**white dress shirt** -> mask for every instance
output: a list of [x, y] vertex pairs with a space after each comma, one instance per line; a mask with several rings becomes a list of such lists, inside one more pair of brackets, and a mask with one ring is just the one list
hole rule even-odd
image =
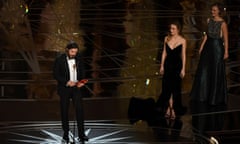
[[69, 69], [70, 77], [70, 81], [77, 82], [77, 76], [76, 63], [75, 59], [69, 59], [67, 56], [67, 60]]

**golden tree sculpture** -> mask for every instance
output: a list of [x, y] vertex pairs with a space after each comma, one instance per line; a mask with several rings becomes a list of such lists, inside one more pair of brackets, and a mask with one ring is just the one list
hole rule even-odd
[[84, 48], [84, 43], [82, 37], [83, 33], [84, 32], [80, 31], [79, 25], [80, 21], [80, 0], [71, 0], [71, 2], [63, 0], [59, 0], [52, 3], [53, 4], [48, 3], [43, 10], [41, 14], [41, 20], [40, 28], [38, 36], [42, 38], [43, 43], [40, 43], [39, 46], [46, 50], [60, 52], [64, 52], [66, 44], [71, 40], [77, 42], [81, 50], [85, 49]]
[[126, 20], [124, 23], [126, 35], [127, 43], [130, 47], [127, 51], [126, 55], [127, 59], [126, 61], [127, 65], [125, 65], [126, 69], [122, 69], [121, 75], [125, 78], [130, 80], [124, 82], [119, 88], [120, 95], [127, 96], [136, 96], [144, 98], [149, 97], [155, 98], [159, 95], [161, 86], [160, 87], [160, 82], [158, 74], [159, 67], [156, 63], [159, 43], [157, 31], [156, 19], [154, 13], [154, 6], [152, 1], [143, 0], [141, 1], [130, 1], [128, 11], [126, 16]]
[[17, 51], [21, 54], [24, 59], [28, 64], [34, 73], [40, 73], [40, 69], [37, 57], [37, 50], [35, 47], [34, 41], [32, 35], [32, 33], [29, 20], [27, 16], [26, 16], [28, 12], [28, 8], [26, 4], [25, 4], [23, 0], [9, 0], [4, 3], [0, 13], [0, 29], [5, 33], [1, 34], [4, 35], [4, 40], [6, 43], [6, 45], [4, 45], [4, 48], [11, 51]]

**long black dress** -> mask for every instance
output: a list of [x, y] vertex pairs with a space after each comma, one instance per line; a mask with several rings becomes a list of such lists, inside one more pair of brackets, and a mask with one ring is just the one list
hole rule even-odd
[[208, 24], [207, 39], [200, 56], [199, 63], [196, 72], [195, 77], [190, 95], [192, 99], [192, 101], [205, 102], [211, 105], [226, 104], [227, 102], [227, 92], [226, 75], [225, 71], [224, 52], [224, 48], [223, 41], [221, 37], [221, 26], [223, 21], [215, 21], [212, 19], [210, 19]]
[[180, 74], [182, 67], [182, 60], [181, 56], [182, 52], [182, 44], [174, 48], [170, 48], [168, 44], [166, 42], [166, 52], [167, 54], [164, 65], [164, 74], [162, 80], [162, 92], [157, 102], [158, 107], [165, 109], [167, 108], [169, 104], [169, 100], [172, 94], [173, 100], [173, 107], [175, 111], [176, 115], [181, 115], [183, 112], [182, 102], [181, 95], [181, 89], [182, 77], [181, 79]]

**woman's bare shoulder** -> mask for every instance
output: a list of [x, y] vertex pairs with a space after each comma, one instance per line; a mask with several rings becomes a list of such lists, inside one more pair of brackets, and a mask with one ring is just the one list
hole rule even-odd
[[170, 39], [170, 35], [169, 37], [168, 35], [164, 37], [164, 42], [168, 42]]
[[182, 36], [180, 36], [180, 40], [183, 44], [184, 43], [186, 42], [186, 38]]

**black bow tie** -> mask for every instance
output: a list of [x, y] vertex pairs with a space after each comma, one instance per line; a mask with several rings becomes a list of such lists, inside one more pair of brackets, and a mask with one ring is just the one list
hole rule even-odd
[[68, 57], [69, 60], [75, 59], [75, 57]]

